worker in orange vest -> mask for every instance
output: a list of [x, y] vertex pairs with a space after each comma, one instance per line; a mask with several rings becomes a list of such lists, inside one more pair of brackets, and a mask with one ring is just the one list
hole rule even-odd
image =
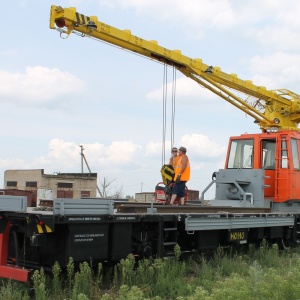
[[179, 159], [177, 165], [175, 169], [175, 183], [172, 190], [172, 195], [171, 199], [170, 204], [173, 205], [176, 198], [179, 197], [181, 205], [184, 205], [185, 203], [184, 199], [186, 190], [186, 182], [191, 179], [190, 178], [190, 165], [188, 157], [186, 154], [187, 150], [185, 147], [180, 147], [179, 150]]
[[169, 166], [170, 164], [173, 168], [175, 172], [175, 169], [177, 165], [180, 158], [179, 154], [178, 156], [178, 151], [177, 147], [173, 147], [171, 151], [172, 155], [170, 158], [169, 162]]

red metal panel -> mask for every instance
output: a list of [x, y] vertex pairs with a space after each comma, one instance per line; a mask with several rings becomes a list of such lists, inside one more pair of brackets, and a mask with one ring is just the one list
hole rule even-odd
[[0, 277], [5, 278], [11, 279], [12, 280], [16, 280], [24, 282], [28, 282], [28, 275], [30, 271], [30, 270], [7, 264], [8, 253], [9, 235], [10, 227], [10, 223], [8, 220], [7, 222], [4, 229], [2, 230], [4, 231], [0, 233]]
[[[9, 237], [10, 223], [8, 220], [4, 228], [0, 228], [4, 231], [0, 233], [0, 266], [5, 265], [7, 264], [8, 252], [8, 245]], [[4, 220], [1, 222], [5, 222]]]
[[9, 279], [23, 282], [27, 282], [28, 280], [28, 276], [30, 272], [30, 270], [24, 269], [23, 268], [10, 265], [5, 265], [7, 266], [0, 266], [0, 277]]

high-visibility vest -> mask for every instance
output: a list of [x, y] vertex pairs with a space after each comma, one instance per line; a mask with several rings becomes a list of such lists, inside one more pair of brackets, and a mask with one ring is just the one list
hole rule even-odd
[[176, 156], [172, 156], [170, 159], [171, 164], [174, 169], [175, 170], [177, 166], [178, 162], [180, 158], [180, 156], [178, 155], [174, 155]]
[[180, 175], [181, 173], [180, 180], [181, 181], [186, 181], [190, 180], [190, 165], [188, 157], [186, 155], [187, 159], [187, 164], [186, 168], [183, 173], [181, 172], [183, 165], [181, 161], [182, 157], [180, 155], [180, 158], [176, 167], [175, 172], [175, 180], [179, 173]]

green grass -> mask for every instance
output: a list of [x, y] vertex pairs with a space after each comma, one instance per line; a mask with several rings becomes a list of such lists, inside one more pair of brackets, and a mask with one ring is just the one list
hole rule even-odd
[[250, 244], [247, 251], [241, 252], [232, 250], [226, 251], [220, 248], [214, 253], [213, 257], [207, 257], [203, 254], [184, 260], [180, 260], [180, 248], [176, 246], [174, 259], [154, 259], [142, 260], [136, 263], [135, 258], [131, 255], [121, 261], [114, 269], [108, 285], [100, 263], [97, 270], [93, 270], [87, 262], [81, 263], [76, 271], [71, 257], [65, 275], [57, 263], [53, 266], [51, 276], [45, 274], [43, 269], [34, 272], [32, 278], [34, 293], [33, 298], [29, 296], [29, 284], [19, 284], [9, 281], [4, 281], [0, 291], [0, 299], [16, 300], [31, 299], [42, 300], [46, 299], [87, 300], [146, 300], [172, 299], [179, 300], [227, 300], [232, 299], [259, 300], [276, 299], [285, 300], [300, 299], [300, 258], [299, 249], [280, 251], [276, 244], [269, 247], [264, 241], [257, 249]]

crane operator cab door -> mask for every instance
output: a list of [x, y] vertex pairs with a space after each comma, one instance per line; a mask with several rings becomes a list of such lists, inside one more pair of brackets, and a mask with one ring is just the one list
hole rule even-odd
[[[265, 177], [266, 175], [265, 184], [266, 185], [265, 192], [265, 198], [269, 198], [273, 199], [275, 203], [286, 202], [300, 202], [300, 184], [296, 184], [300, 182], [300, 167], [299, 160], [300, 138], [299, 134], [293, 131], [287, 132], [277, 132], [272, 140], [271, 138], [268, 139], [264, 138], [261, 140], [262, 150], [262, 165], [265, 170]], [[274, 166], [272, 165], [272, 161], [274, 161]]]
[[[289, 202], [300, 202], [300, 165], [299, 160], [300, 138], [300, 134], [296, 131], [281, 131], [276, 133], [275, 159], [276, 165], [274, 173], [274, 203]], [[268, 175], [267, 169], [265, 174]]]
[[244, 134], [238, 137], [232, 137], [230, 140], [226, 164], [226, 169], [264, 169], [264, 199], [276, 202], [300, 202], [300, 160], [299, 156], [300, 144], [300, 134], [294, 131], [255, 134]]
[[261, 159], [261, 166], [265, 171], [265, 184], [264, 197], [265, 199], [269, 199], [274, 202], [275, 194], [275, 176], [276, 162], [275, 158], [276, 144], [276, 139], [262, 139], [260, 143], [261, 143], [261, 149], [260, 153]]

